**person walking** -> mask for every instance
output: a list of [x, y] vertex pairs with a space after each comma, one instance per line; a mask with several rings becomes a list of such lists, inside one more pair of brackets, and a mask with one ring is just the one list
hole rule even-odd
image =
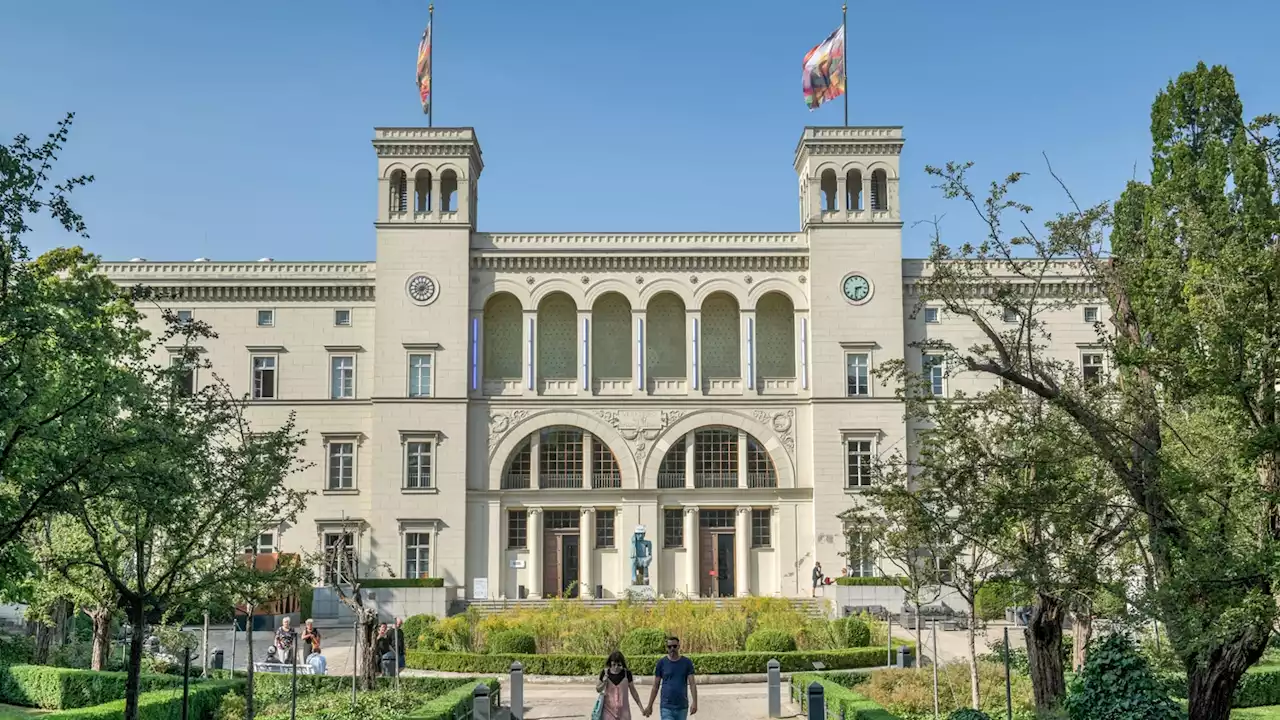
[[637, 706], [646, 717], [648, 714], [635, 686], [633, 676], [626, 664], [624, 655], [619, 651], [614, 651], [608, 656], [605, 667], [601, 672], [595, 690], [603, 697], [603, 711], [602, 720], [631, 720], [630, 701], [633, 698]]
[[693, 662], [680, 654], [680, 640], [672, 635], [666, 639], [667, 655], [657, 662], [654, 673], [655, 678], [648, 704], [644, 712], [646, 716], [651, 714], [654, 700], [661, 691], [660, 720], [687, 720], [688, 716], [697, 713], [697, 694]]

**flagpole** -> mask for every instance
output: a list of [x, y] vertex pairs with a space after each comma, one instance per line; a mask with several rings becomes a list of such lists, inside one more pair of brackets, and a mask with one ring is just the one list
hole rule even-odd
[[842, 48], [844, 67], [845, 80], [844, 103], [844, 125], [848, 128], [848, 102], [850, 89], [848, 75], [849, 62], [848, 57], [847, 14], [847, 4], [842, 4], [842, 34], [844, 47]]
[[[431, 28], [431, 44], [426, 47], [426, 67], [428, 67], [428, 80], [431, 84], [431, 93], [426, 100], [426, 127], [432, 127], [435, 119], [435, 66], [431, 61], [431, 54], [435, 53], [435, 3], [430, 3], [426, 8], [426, 27]], [[848, 100], [845, 96], [845, 125], [849, 124], [847, 105]], [[849, 76], [849, 70], [845, 70], [845, 77]], [[849, 81], [845, 80], [845, 87], [849, 86]]]

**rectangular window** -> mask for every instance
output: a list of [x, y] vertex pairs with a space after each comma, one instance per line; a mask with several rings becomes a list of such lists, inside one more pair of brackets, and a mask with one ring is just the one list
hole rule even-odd
[[508, 549], [525, 549], [527, 546], [527, 510], [510, 510], [508, 513]]
[[771, 547], [771, 540], [772, 534], [771, 529], [772, 509], [752, 509], [751, 514], [751, 543], [753, 548], [764, 548]]
[[433, 487], [432, 476], [432, 443], [425, 441], [412, 441], [405, 444], [406, 454], [405, 488], [412, 489], [428, 489]]
[[432, 376], [433, 356], [429, 354], [410, 354], [409, 359], [409, 378], [408, 397], [430, 397], [432, 392]]
[[174, 369], [175, 375], [174, 381], [176, 384], [179, 396], [188, 397], [193, 396], [196, 388], [196, 372], [195, 367], [182, 356], [171, 356], [171, 365]]
[[273, 532], [262, 532], [257, 536], [256, 545], [250, 545], [244, 549], [245, 554], [271, 554], [276, 552], [275, 537]]
[[848, 552], [848, 558], [849, 574], [854, 577], [871, 577], [876, 576], [872, 537], [871, 532], [861, 531], [853, 531], [846, 534], [849, 543]]
[[270, 327], [274, 326], [274, 310], [257, 310], [257, 327]]
[[1103, 357], [1102, 353], [1092, 352], [1082, 353], [1081, 368], [1083, 381], [1089, 384], [1096, 383], [1102, 380], [1104, 366]]
[[615, 547], [615, 510], [611, 509], [602, 509], [596, 511], [596, 548], [610, 549]]
[[950, 584], [953, 580], [953, 562], [949, 559], [935, 558], [936, 578], [940, 584]]
[[684, 547], [683, 511], [678, 508], [673, 509], [664, 509], [663, 516], [663, 548], [679, 548]]
[[935, 324], [939, 323], [939, 319], [940, 313], [939, 308], [933, 307], [926, 307], [924, 310], [924, 319], [926, 324]]
[[349, 584], [358, 574], [353, 533], [325, 533], [324, 538], [324, 585]]
[[354, 489], [354, 467], [355, 455], [354, 442], [348, 441], [330, 441], [328, 447], [327, 490], [347, 490]]
[[922, 368], [927, 379], [930, 393], [934, 396], [945, 396], [945, 360], [942, 355], [932, 354], [923, 355]]
[[1097, 323], [1099, 320], [1099, 308], [1095, 306], [1086, 306], [1083, 310], [1084, 322], [1091, 324]]
[[873, 475], [872, 470], [873, 454], [872, 441], [851, 439], [846, 441], [847, 451], [847, 488], [851, 489], [871, 486]]
[[341, 327], [351, 326], [352, 323], [351, 310], [347, 309], [339, 309], [334, 311], [334, 325]]
[[277, 360], [275, 356], [270, 355], [252, 356], [252, 398], [257, 399], [271, 399], [277, 396]]
[[193, 314], [191, 310], [177, 310], [175, 314], [177, 319], [180, 324], [187, 324], [191, 322], [193, 318]]
[[355, 357], [350, 355], [331, 356], [331, 399], [353, 399], [355, 395], [355, 376], [354, 371]]
[[738, 486], [738, 430], [730, 428], [714, 427], [698, 430], [695, 437], [694, 456], [695, 488], [733, 488]]
[[1009, 324], [1014, 324], [1019, 322], [1019, 316], [1017, 310], [1012, 308], [1004, 308], [1002, 311], [1002, 321]]
[[847, 353], [846, 358], [847, 380], [847, 396], [852, 397], [867, 397], [869, 393], [869, 355], [865, 353]]
[[431, 535], [427, 533], [414, 533], [405, 533], [405, 578], [413, 579], [430, 577], [430, 543]]

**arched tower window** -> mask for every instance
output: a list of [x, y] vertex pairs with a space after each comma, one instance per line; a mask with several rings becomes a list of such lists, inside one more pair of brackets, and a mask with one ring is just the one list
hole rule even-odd
[[887, 210], [887, 173], [882, 169], [878, 169], [872, 172], [871, 181], [871, 202], [873, 210]]
[[426, 170], [420, 170], [415, 174], [414, 183], [415, 207], [415, 212], [430, 212], [431, 208], [432, 174]]
[[822, 196], [822, 210], [829, 212], [833, 212], [837, 210], [837, 178], [834, 170], [828, 169], [822, 172], [820, 178], [820, 189]]
[[777, 472], [769, 452], [759, 440], [741, 429], [725, 426], [706, 426], [697, 429], [676, 440], [667, 451], [658, 469], [658, 485], [659, 489], [688, 487], [687, 478], [691, 474], [694, 488], [777, 488]]
[[863, 201], [863, 178], [860, 170], [850, 170], [846, 176], [846, 208], [853, 211], [857, 211], [864, 210]]
[[455, 212], [457, 209], [457, 202], [458, 180], [457, 174], [451, 169], [446, 169], [441, 176], [441, 210], [444, 212]]
[[508, 458], [501, 480], [501, 489], [550, 489], [621, 488], [621, 471], [615, 455], [607, 443], [576, 426], [554, 426], [541, 429], [524, 438]]
[[390, 183], [389, 210], [392, 212], [402, 212], [407, 210], [408, 197], [407, 194], [407, 173], [403, 170], [396, 170], [391, 174]]

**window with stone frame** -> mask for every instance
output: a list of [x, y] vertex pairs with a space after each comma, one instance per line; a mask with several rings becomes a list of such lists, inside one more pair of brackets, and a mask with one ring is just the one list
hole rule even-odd
[[545, 530], [576, 530], [580, 528], [580, 522], [581, 512], [578, 510], [546, 510], [544, 513]]
[[679, 508], [668, 508], [663, 510], [663, 548], [684, 548], [684, 537], [683, 510]]
[[877, 575], [873, 535], [870, 531], [856, 529], [846, 532], [848, 547], [847, 563], [850, 576], [857, 577], [873, 577]]
[[413, 353], [408, 356], [409, 373], [408, 397], [430, 397], [432, 393], [432, 373], [434, 356], [430, 353]]
[[256, 539], [256, 543], [251, 543], [244, 549], [244, 553], [248, 555], [258, 554], [259, 555], [276, 553], [275, 532], [265, 531], [259, 533]]
[[347, 440], [342, 441], [332, 441], [328, 442], [327, 465], [327, 490], [350, 490], [355, 488], [355, 442]]
[[423, 532], [410, 532], [404, 534], [405, 550], [405, 579], [416, 579], [430, 577], [430, 548], [431, 534]]
[[926, 324], [936, 324], [940, 322], [940, 308], [934, 307], [926, 307], [924, 310], [924, 320]]
[[334, 355], [330, 357], [331, 367], [331, 399], [353, 399], [355, 395], [355, 355]]
[[604, 441], [598, 438], [593, 438], [591, 479], [593, 488], [621, 488], [620, 468], [612, 450]]
[[873, 443], [870, 439], [848, 438], [846, 442], [846, 489], [853, 489], [869, 487], [873, 484]]
[[573, 428], [549, 428], [541, 431], [539, 456], [538, 475], [540, 488], [567, 489], [578, 489], [583, 487], [584, 463], [583, 431]]
[[772, 546], [772, 510], [767, 508], [763, 509], [757, 508], [751, 510], [751, 542], [753, 548], [767, 548]]
[[694, 470], [695, 488], [732, 488], [738, 486], [738, 432], [735, 428], [721, 427], [708, 427], [695, 431]]
[[698, 521], [699, 527], [715, 529], [733, 529], [735, 526], [735, 511], [732, 509], [720, 509], [703, 509], [698, 512]]
[[869, 354], [862, 352], [846, 353], [846, 384], [848, 397], [866, 397], [870, 396], [869, 371]]
[[348, 584], [358, 576], [354, 538], [353, 533], [325, 532], [323, 539], [324, 546], [323, 561], [323, 580], [325, 585]]
[[196, 390], [196, 368], [194, 362], [179, 354], [175, 354], [170, 357], [170, 362], [176, 376], [175, 381], [179, 397], [190, 397], [194, 395]]
[[777, 474], [767, 449], [753, 436], [748, 435], [746, 439], [747, 461], [747, 488], [777, 488]]
[[434, 487], [433, 476], [433, 443], [428, 440], [410, 440], [405, 443], [405, 475], [404, 488], [409, 489], [429, 489]]
[[922, 370], [927, 379], [928, 391], [934, 396], [944, 396], [946, 392], [945, 357], [940, 354], [928, 353], [923, 355], [922, 362]]
[[1083, 318], [1085, 323], [1092, 324], [1099, 322], [1099, 306], [1087, 306], [1083, 308]]
[[1087, 384], [1097, 384], [1103, 379], [1104, 373], [1104, 362], [1103, 353], [1096, 351], [1089, 351], [1081, 354], [1081, 368], [1082, 380]]
[[686, 481], [685, 475], [686, 467], [686, 435], [681, 435], [669, 448], [663, 458], [658, 470], [658, 488], [662, 489], [679, 488], [685, 487]]
[[531, 438], [525, 438], [511, 456], [501, 480], [501, 489], [530, 489], [531, 484], [532, 466]]
[[272, 399], [276, 397], [277, 383], [277, 357], [273, 355], [255, 355], [251, 357], [252, 375], [252, 399]]
[[615, 509], [599, 509], [596, 511], [595, 544], [596, 549], [611, 549], [616, 547], [615, 526]]
[[507, 545], [508, 549], [527, 549], [527, 537], [528, 511], [524, 509], [514, 509], [508, 511], [507, 522]]

